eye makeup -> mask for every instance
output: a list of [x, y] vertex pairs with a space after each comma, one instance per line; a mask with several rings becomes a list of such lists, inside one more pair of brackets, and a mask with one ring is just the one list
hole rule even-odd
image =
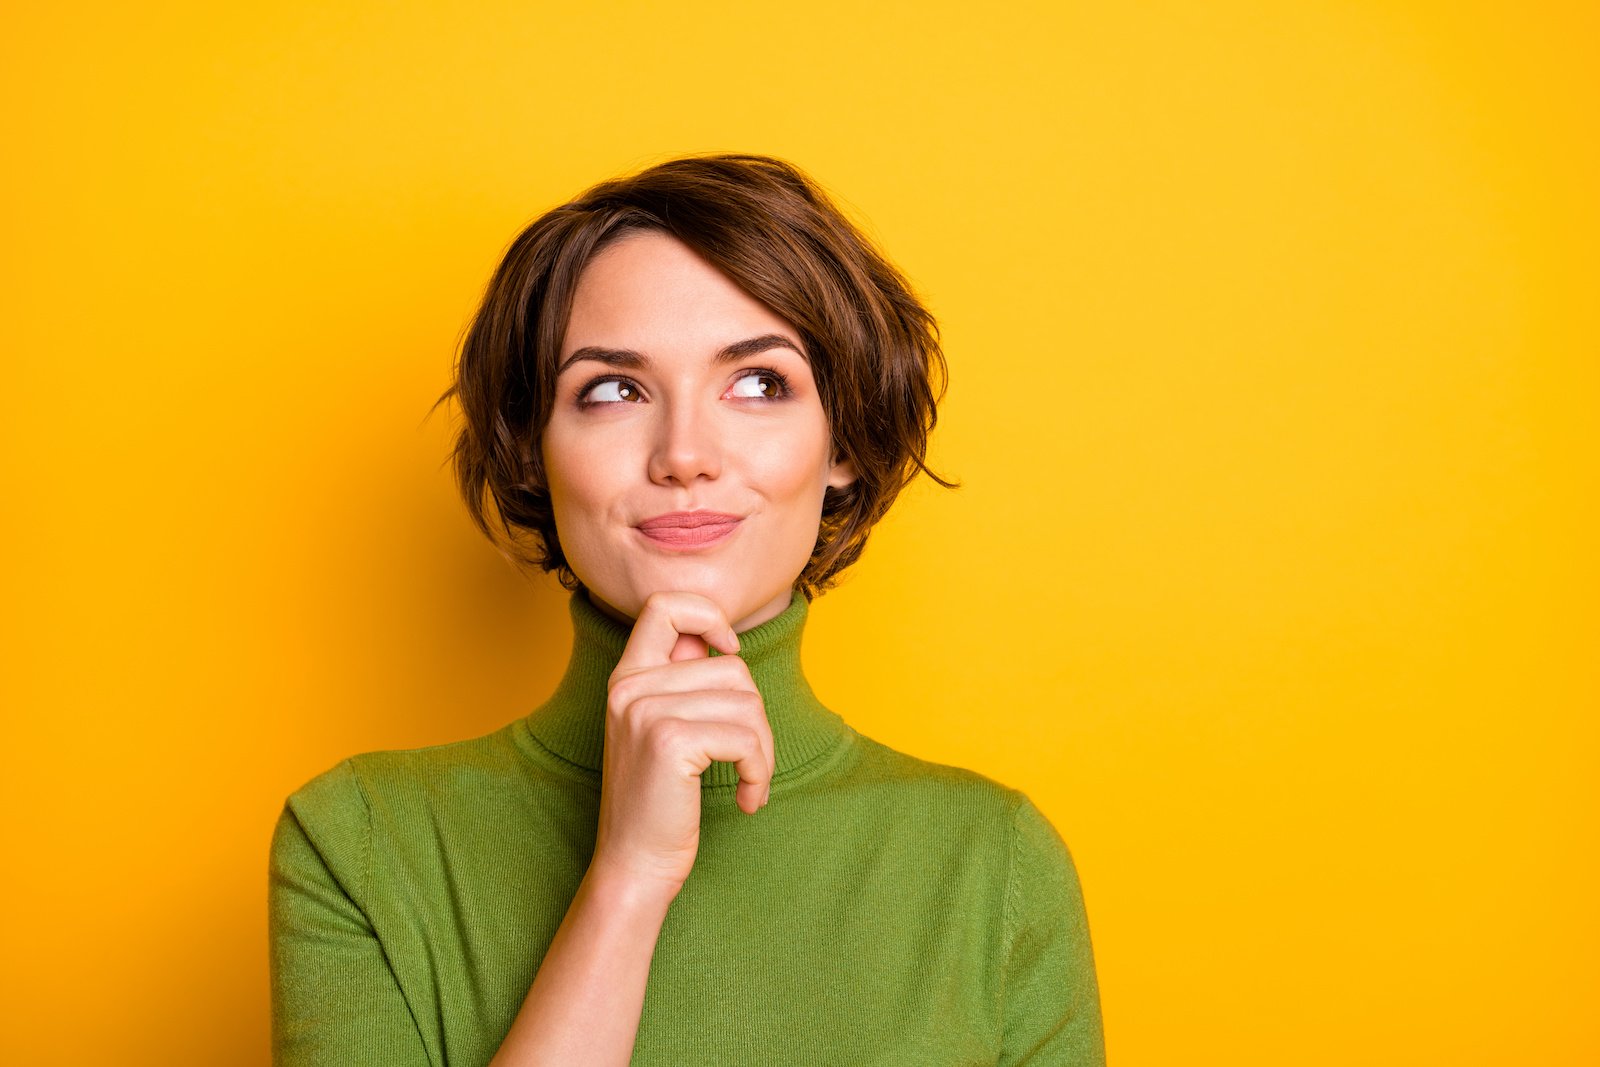
[[[585, 399], [595, 387], [610, 382], [615, 382], [631, 387], [637, 394], [641, 391], [636, 381], [623, 375], [603, 375], [587, 381], [575, 393], [575, 404], [584, 409], [607, 406], [632, 401], [593, 401]], [[780, 372], [769, 368], [750, 368], [736, 377], [735, 382], [751, 377], [768, 377], [777, 382], [779, 391], [775, 396], [750, 397], [738, 397], [734, 399], [774, 402], [790, 398], [793, 394], [788, 377]]]

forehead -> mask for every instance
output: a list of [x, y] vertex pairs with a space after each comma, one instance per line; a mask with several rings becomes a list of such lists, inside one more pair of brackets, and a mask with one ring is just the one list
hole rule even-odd
[[755, 333], [774, 333], [799, 340], [796, 330], [687, 245], [670, 235], [646, 230], [623, 237], [594, 256], [579, 277], [563, 346], [564, 355], [584, 345], [606, 344], [648, 348], [700, 348], [724, 345]]

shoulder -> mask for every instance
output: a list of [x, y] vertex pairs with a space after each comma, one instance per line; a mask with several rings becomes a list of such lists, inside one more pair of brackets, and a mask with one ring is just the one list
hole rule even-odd
[[875, 802], [902, 809], [907, 815], [935, 818], [947, 823], [952, 819], [981, 824], [995, 834], [1010, 836], [1019, 809], [1033, 806], [1025, 793], [993, 777], [970, 768], [927, 760], [893, 748], [865, 735], [858, 734], [855, 743], [860, 752], [846, 776], [845, 787], [865, 793]]
[[1026, 896], [1041, 896], [1080, 911], [1083, 906], [1082, 890], [1078, 884], [1077, 866], [1072, 859], [1072, 851], [1058, 829], [1030, 798], [1023, 797], [1011, 814], [1011, 905], [1020, 911]]
[[1072, 856], [1061, 832], [1027, 792], [975, 770], [926, 760], [892, 748], [864, 735], [857, 735], [861, 753], [848, 775], [850, 786], [875, 793], [877, 802], [910, 809], [920, 815], [980, 823], [1009, 847], [1013, 883], [1029, 881], [1076, 885]]
[[288, 795], [285, 806], [308, 830], [313, 826], [350, 830], [370, 828], [375, 812], [380, 815], [416, 805], [435, 806], [453, 799], [474, 798], [505, 791], [505, 786], [527, 773], [527, 764], [513, 740], [513, 731], [522, 725], [519, 719], [489, 734], [475, 738], [420, 748], [369, 751], [353, 755], [307, 780]]

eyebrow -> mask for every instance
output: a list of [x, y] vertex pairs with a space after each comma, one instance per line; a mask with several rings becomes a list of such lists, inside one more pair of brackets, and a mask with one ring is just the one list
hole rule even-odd
[[[649, 366], [649, 358], [636, 350], [607, 348], [599, 346], [586, 346], [578, 349], [563, 361], [557, 371], [557, 378], [575, 363], [584, 360], [594, 360], [611, 366], [632, 369], [640, 369]], [[809, 363], [809, 358], [792, 340], [776, 334], [768, 334], [742, 340], [726, 346], [715, 353], [712, 358], [713, 365], [721, 365], [751, 355], [782, 347], [793, 350]]]

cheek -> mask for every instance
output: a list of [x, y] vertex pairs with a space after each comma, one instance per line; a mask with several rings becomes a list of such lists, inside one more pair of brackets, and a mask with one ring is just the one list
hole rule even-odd
[[775, 501], [809, 502], [821, 492], [827, 468], [826, 441], [821, 436], [813, 440], [771, 439], [754, 443], [744, 451], [744, 466], [748, 480], [766, 496]]
[[553, 506], [559, 519], [565, 522], [580, 522], [607, 497], [606, 475], [616, 467], [614, 455], [609, 461], [591, 441], [587, 446], [581, 437], [564, 433], [553, 427], [542, 437], [541, 446], [545, 475]]

